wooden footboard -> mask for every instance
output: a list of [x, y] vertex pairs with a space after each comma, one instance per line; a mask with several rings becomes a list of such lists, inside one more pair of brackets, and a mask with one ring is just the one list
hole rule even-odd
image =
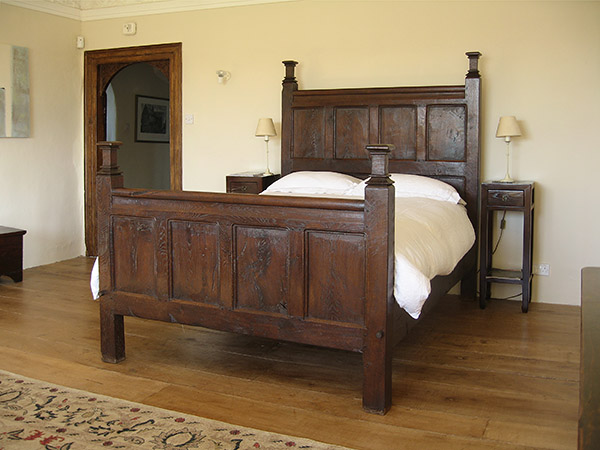
[[125, 358], [123, 316], [133, 316], [340, 349], [362, 352], [364, 360], [364, 408], [383, 413], [391, 404], [391, 351], [393, 339], [393, 306], [394, 189], [387, 173], [388, 146], [369, 146], [373, 163], [372, 177], [366, 189], [365, 200], [332, 199], [124, 189], [116, 158], [119, 143], [103, 142], [98, 144], [102, 152], [102, 165], [97, 178], [98, 198], [101, 340], [102, 358], [108, 362], [117, 362]]

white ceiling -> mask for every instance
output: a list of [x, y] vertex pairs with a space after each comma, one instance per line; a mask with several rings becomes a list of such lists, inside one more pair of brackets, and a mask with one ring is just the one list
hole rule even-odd
[[57, 15], [82, 20], [93, 20], [119, 17], [134, 16], [203, 9], [209, 9], [267, 3], [274, 3], [296, 0], [0, 0], [0, 2]]

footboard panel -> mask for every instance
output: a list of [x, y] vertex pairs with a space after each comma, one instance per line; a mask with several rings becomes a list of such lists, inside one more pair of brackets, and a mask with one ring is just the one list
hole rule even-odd
[[225, 203], [222, 194], [205, 193], [147, 192], [119, 188], [113, 191], [105, 219], [108, 227], [107, 251], [100, 260], [108, 260], [110, 277], [103, 291], [111, 299], [114, 313], [205, 326], [218, 329], [318, 345], [361, 351], [365, 324], [365, 251], [364, 202], [359, 200], [297, 199], [291, 207], [284, 198], [228, 194]]

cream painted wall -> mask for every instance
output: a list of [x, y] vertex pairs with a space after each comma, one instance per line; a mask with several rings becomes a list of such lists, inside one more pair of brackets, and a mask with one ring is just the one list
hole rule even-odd
[[75, 37], [80, 34], [81, 22], [31, 11], [0, 3], [0, 43], [29, 47], [31, 110], [31, 138], [0, 138], [0, 224], [28, 230], [24, 240], [24, 266], [32, 267], [84, 254], [83, 229], [82, 87], [82, 53], [75, 48]]
[[[595, 234], [600, 224], [600, 211], [593, 187], [600, 162], [600, 148], [593, 130], [600, 121], [600, 2], [558, 1], [541, 2], [445, 1], [299, 1], [294, 2], [84, 22], [80, 25], [88, 49], [95, 49], [172, 42], [183, 42], [183, 113], [195, 115], [194, 125], [184, 125], [183, 147], [184, 187], [191, 190], [224, 190], [226, 173], [264, 169], [264, 143], [253, 135], [258, 117], [271, 116], [280, 127], [280, 95], [283, 59], [297, 59], [300, 87], [315, 88], [439, 84], [462, 84], [467, 67], [465, 51], [478, 50], [483, 53], [480, 67], [483, 77], [482, 180], [504, 176], [504, 143], [494, 137], [498, 116], [510, 114], [520, 119], [525, 135], [514, 141], [513, 177], [537, 181], [534, 261], [551, 264], [551, 276], [534, 279], [534, 301], [579, 304], [579, 270], [585, 265], [600, 265], [600, 240]], [[518, 245], [519, 217], [510, 217], [499, 257], [508, 265], [516, 264], [506, 250]], [[122, 23], [135, 20], [139, 32], [134, 36], [121, 35]], [[271, 168], [278, 168], [279, 138], [271, 140]], [[217, 84], [216, 70], [230, 70], [232, 77], [225, 85]], [[71, 102], [77, 113], [73, 119], [80, 121], [81, 99]], [[70, 82], [80, 87], [80, 69]], [[81, 177], [71, 185], [81, 193]], [[81, 159], [81, 135], [75, 138]]]

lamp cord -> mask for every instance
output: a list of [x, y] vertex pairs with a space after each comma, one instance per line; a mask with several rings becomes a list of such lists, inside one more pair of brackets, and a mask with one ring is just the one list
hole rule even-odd
[[492, 255], [494, 255], [497, 250], [501, 240], [505, 226], [505, 222], [506, 210], [503, 210], [503, 215], [500, 222], [500, 232], [496, 243], [493, 250], [492, 251]]

